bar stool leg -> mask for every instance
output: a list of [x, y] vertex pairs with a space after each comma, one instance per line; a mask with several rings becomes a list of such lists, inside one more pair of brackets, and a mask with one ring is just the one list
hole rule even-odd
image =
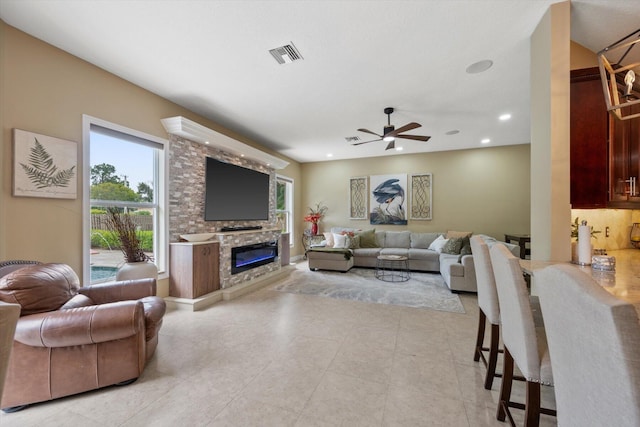
[[491, 339], [489, 352], [489, 356], [485, 381], [484, 386], [485, 389], [490, 390], [492, 387], [493, 380], [495, 376], [498, 355], [499, 351], [498, 347], [499, 343], [499, 325], [495, 324], [491, 324]]
[[502, 382], [501, 385], [500, 396], [498, 404], [498, 408], [496, 417], [500, 422], [505, 420], [511, 395], [512, 384], [513, 378], [514, 362], [513, 358], [506, 347], [504, 349]]
[[473, 361], [479, 361], [482, 354], [482, 348], [484, 340], [485, 331], [486, 323], [486, 315], [480, 308], [479, 312], [478, 327], [477, 334], [477, 338], [475, 348]]
[[525, 419], [525, 427], [539, 427], [540, 416], [541, 396], [540, 383], [527, 381], [526, 392]]

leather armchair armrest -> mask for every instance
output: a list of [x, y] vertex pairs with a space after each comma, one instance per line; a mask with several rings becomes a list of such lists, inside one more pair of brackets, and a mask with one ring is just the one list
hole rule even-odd
[[131, 280], [92, 285], [80, 288], [79, 293], [87, 296], [97, 304], [101, 304], [118, 301], [135, 300], [150, 296], [156, 296], [156, 279], [138, 279], [136, 280]]
[[143, 303], [139, 301], [124, 301], [120, 302], [34, 314], [21, 317], [18, 322], [14, 339], [26, 345], [36, 347], [64, 347], [78, 345], [92, 344], [126, 338], [144, 330], [144, 318]]

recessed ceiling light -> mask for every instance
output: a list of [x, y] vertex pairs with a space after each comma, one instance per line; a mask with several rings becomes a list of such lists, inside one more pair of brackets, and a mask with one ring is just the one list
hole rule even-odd
[[399, 146], [394, 148], [396, 149], [394, 150], [398, 151], [402, 151], [403, 149], [403, 147]]
[[205, 141], [205, 144], [210, 144], [210, 142], [209, 141]]
[[483, 72], [487, 70], [493, 65], [493, 61], [489, 60], [482, 60], [468, 66], [465, 71], [470, 74], [475, 74]]
[[240, 157], [245, 157], [245, 155], [244, 154], [240, 154]]
[[486, 144], [490, 142], [491, 140], [489, 138], [485, 138], [481, 140], [481, 143]]
[[328, 153], [327, 156], [328, 157], [333, 157], [333, 154], [332, 153]]
[[511, 114], [507, 113], [499, 116], [499, 120], [504, 121], [509, 120], [511, 118]]

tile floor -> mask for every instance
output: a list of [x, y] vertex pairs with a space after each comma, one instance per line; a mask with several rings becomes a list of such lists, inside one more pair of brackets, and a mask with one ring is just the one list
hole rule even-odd
[[[508, 426], [495, 420], [495, 409], [500, 383], [498, 378], [489, 392], [482, 387], [485, 368], [472, 360], [478, 309], [475, 295], [460, 295], [466, 314], [345, 301], [313, 296], [289, 294], [271, 290], [270, 286], [232, 301], [217, 304], [200, 312], [169, 311], [165, 318], [157, 351], [138, 381], [128, 386], [108, 388], [36, 405], [14, 414], [0, 414], [1, 426], [395, 426]], [[543, 386], [543, 405], [553, 406], [553, 390]], [[555, 418], [542, 415], [541, 426], [556, 426]], [[524, 389], [517, 383], [513, 393], [523, 399]], [[523, 411], [513, 410], [516, 420], [522, 425]]]

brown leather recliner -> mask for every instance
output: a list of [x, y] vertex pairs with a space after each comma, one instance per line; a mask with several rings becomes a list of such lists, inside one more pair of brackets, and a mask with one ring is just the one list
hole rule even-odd
[[80, 287], [78, 277], [69, 266], [62, 264], [43, 264], [30, 262], [31, 264], [0, 263], [0, 301], [19, 304], [21, 308], [0, 407], [7, 412], [32, 403], [41, 402], [111, 385], [131, 382], [138, 378], [157, 346], [158, 334], [166, 308], [164, 300], [156, 296], [156, 283], [154, 279], [135, 280]]

